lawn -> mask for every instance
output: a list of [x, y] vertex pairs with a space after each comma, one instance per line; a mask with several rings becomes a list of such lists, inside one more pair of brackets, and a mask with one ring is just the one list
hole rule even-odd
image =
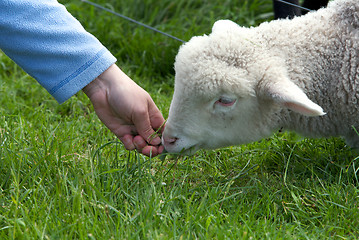
[[[121, 144], [102, 124], [94, 113], [89, 100], [81, 92], [60, 106], [40, 85], [0, 52], [0, 239], [351, 239], [359, 238], [359, 154], [347, 146], [341, 138], [319, 139], [307, 139], [290, 132], [277, 132], [270, 138], [251, 144], [210, 151], [200, 151], [192, 157], [172, 156], [149, 158], [134, 152], [126, 151]], [[173, 62], [180, 42], [134, 24], [77, 0], [60, 0], [85, 28], [99, 38], [118, 59], [118, 64], [128, 75], [149, 92], [166, 118], [173, 91]], [[219, 19], [227, 18], [245, 26], [254, 26], [273, 18], [271, 0], [228, 1], [224, 0], [203, 1], [187, 0], [172, 1], [168, 0], [154, 1], [92, 0], [103, 6], [152, 26], [186, 41], [195, 35], [210, 33], [212, 24]]]

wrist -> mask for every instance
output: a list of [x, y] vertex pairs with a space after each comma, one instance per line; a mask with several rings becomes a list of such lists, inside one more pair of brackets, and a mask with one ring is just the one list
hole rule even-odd
[[92, 81], [81, 90], [91, 99], [91, 96], [95, 93], [99, 91], [102, 91], [106, 89], [109, 89], [110, 82], [114, 76], [113, 72], [117, 66], [114, 64], [107, 69]]

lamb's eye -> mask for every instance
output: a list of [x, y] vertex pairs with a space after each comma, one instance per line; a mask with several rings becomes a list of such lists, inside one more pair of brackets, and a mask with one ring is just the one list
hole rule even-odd
[[220, 99], [216, 101], [216, 104], [220, 104], [222, 106], [232, 106], [236, 101], [236, 99], [231, 98], [222, 96], [221, 98], [220, 96]]

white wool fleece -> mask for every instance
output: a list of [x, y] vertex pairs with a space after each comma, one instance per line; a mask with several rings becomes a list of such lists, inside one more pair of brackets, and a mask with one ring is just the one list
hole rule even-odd
[[308, 136], [344, 136], [352, 146], [359, 147], [359, 137], [352, 128], [359, 129], [359, 0], [337, 0], [329, 3], [328, 7], [290, 20], [286, 19], [267, 22], [252, 28], [245, 28], [227, 20], [222, 20], [215, 23], [211, 34], [193, 38], [181, 47], [176, 58], [175, 68], [176, 72], [175, 83], [175, 90], [163, 139], [166, 149], [170, 152], [192, 152], [200, 148], [213, 148], [250, 142], [266, 137], [279, 128], [293, 130]]

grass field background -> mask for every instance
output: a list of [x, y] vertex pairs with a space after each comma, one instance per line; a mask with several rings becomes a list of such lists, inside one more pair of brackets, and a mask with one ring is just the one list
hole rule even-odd
[[[201, 151], [190, 157], [168, 155], [165, 159], [145, 157], [135, 152], [126, 151], [121, 144], [101, 123], [93, 112], [91, 104], [83, 93], [79, 93], [63, 104], [58, 105], [45, 90], [0, 52], [0, 239], [331, 239], [356, 239], [359, 235], [359, 153], [352, 151], [340, 138], [320, 139], [305, 139], [293, 133], [280, 133], [256, 143], [210, 151]], [[68, 10], [118, 58], [118, 64], [128, 75], [149, 92], [166, 118], [173, 91], [173, 61], [181, 42], [169, 38], [135, 25], [77, 0], [61, 0]], [[254, 26], [273, 18], [271, 0], [225, 1], [166, 0], [154, 1], [94, 0], [95, 2], [187, 41], [193, 36], [209, 33], [214, 22], [219, 19], [230, 19], [244, 26]]]

